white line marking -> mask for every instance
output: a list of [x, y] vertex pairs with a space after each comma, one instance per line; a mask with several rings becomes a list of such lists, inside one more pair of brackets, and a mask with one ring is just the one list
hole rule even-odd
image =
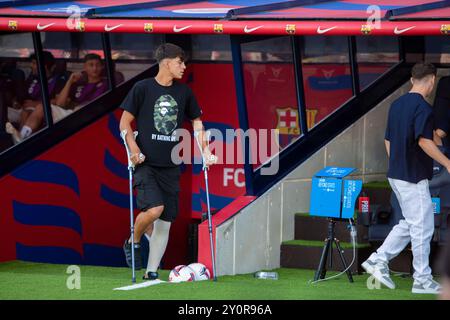
[[161, 283], [165, 283], [166, 282], [158, 279], [155, 280], [145, 281], [141, 283], [127, 286], [113, 289], [113, 290], [117, 290], [126, 291], [138, 289], [143, 288], [150, 286], [156, 285]]

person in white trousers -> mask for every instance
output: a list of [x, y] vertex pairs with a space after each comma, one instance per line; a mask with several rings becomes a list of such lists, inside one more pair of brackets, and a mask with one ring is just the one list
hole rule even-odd
[[432, 178], [433, 168], [433, 159], [440, 163], [450, 172], [450, 161], [438, 148], [433, 141], [433, 115], [432, 108], [425, 99], [433, 90], [436, 74], [436, 69], [432, 64], [418, 63], [412, 68], [412, 90], [392, 103], [390, 107], [385, 137], [385, 144], [389, 160], [389, 167], [387, 175], [390, 185], [398, 200], [402, 211], [403, 218], [391, 231], [381, 246], [362, 265], [363, 269], [381, 283], [391, 289], [395, 289], [395, 284], [390, 277], [388, 265], [389, 261], [395, 257], [411, 242], [413, 257], [414, 278], [412, 293], [438, 294], [441, 289], [440, 284], [433, 280], [432, 271], [429, 265], [430, 244], [434, 230], [434, 216], [428, 181]]

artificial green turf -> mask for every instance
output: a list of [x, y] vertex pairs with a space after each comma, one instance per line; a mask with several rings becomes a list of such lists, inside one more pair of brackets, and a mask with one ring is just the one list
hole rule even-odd
[[297, 213], [294, 215], [302, 217], [307, 217], [311, 215], [308, 213], [300, 212], [298, 213]]
[[[323, 247], [324, 245], [324, 241], [305, 240], [301, 240], [297, 239], [295, 240], [291, 240], [283, 242], [282, 244], [287, 245], [310, 246], [315, 247]], [[353, 248], [353, 244], [346, 242], [339, 242], [340, 245], [342, 249], [344, 249]], [[359, 243], [355, 246], [358, 248], [363, 248], [370, 247], [370, 244], [364, 243]]]
[[[436, 299], [431, 295], [415, 295], [411, 293], [412, 279], [393, 276], [398, 289], [392, 290], [386, 288], [369, 290], [366, 285], [367, 275], [354, 276], [355, 283], [350, 283], [345, 275], [329, 281], [313, 284], [308, 283], [314, 276], [314, 270], [288, 269], [284, 268], [275, 270], [279, 273], [279, 280], [264, 280], [254, 278], [252, 274], [219, 277], [217, 282], [210, 281], [188, 282], [177, 284], [166, 283], [130, 291], [113, 291], [113, 288], [130, 285], [130, 269], [125, 268], [81, 266], [81, 289], [68, 290], [66, 283], [69, 274], [65, 273], [68, 265], [44, 264], [15, 261], [0, 264], [0, 299], [30, 299], [34, 300], [49, 299], [126, 299], [183, 300], [198, 299], [211, 300], [215, 299], [234, 300], [260, 300], [335, 299], [353, 299], [374, 300], [387, 299], [391, 300], [412, 299]], [[159, 273], [162, 280], [166, 280], [169, 272], [164, 270]], [[137, 272], [139, 283], [144, 270]], [[327, 277], [335, 273], [329, 272]]]

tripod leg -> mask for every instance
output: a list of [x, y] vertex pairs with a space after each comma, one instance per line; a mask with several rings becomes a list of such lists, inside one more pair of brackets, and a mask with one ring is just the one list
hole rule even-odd
[[[335, 242], [339, 255], [341, 262], [344, 268], [344, 270], [347, 269], [348, 266], [344, 256], [342, 252], [342, 250], [338, 240], [334, 239], [333, 241]], [[352, 284], [354, 282], [353, 279], [350, 268], [346, 272], [349, 280]]]
[[[329, 268], [331, 271], [333, 264], [333, 241], [330, 241], [329, 252], [328, 251], [329, 257]], [[333, 239], [332, 237], [331, 239]]]
[[331, 243], [331, 239], [327, 238], [325, 241], [325, 242], [321, 256], [320, 262], [314, 278], [314, 281], [317, 281], [319, 278], [322, 279], [325, 277], [326, 271], [326, 261], [328, 256], [329, 250]]

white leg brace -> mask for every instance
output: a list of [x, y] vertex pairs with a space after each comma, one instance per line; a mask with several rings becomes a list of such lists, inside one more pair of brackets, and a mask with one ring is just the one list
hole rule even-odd
[[159, 219], [154, 222], [154, 227], [149, 243], [149, 254], [147, 268], [146, 272], [156, 272], [167, 247], [168, 240], [171, 223]]

